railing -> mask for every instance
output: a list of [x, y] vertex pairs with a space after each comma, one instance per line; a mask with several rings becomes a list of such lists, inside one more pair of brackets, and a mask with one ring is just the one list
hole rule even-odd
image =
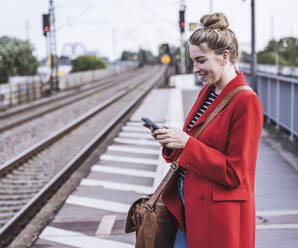
[[[290, 132], [290, 139], [293, 140], [294, 136], [298, 137], [298, 79], [288, 77], [273, 75], [265, 73], [257, 72], [257, 85], [258, 95], [261, 101], [263, 109], [264, 114], [267, 118], [268, 122], [274, 121], [277, 128], [282, 127], [286, 129]], [[246, 68], [241, 68], [248, 82], [250, 82], [250, 73]]]
[[[277, 65], [279, 66], [273, 65], [258, 64], [257, 67], [258, 72], [260, 72], [272, 74], [279, 75], [279, 76], [294, 77], [298, 78], [298, 67], [290, 66], [283, 66]], [[250, 64], [244, 63], [239, 63], [239, 66], [242, 68], [250, 69]]]
[[[30, 77], [23, 77], [16, 81], [8, 84], [0, 84], [0, 110], [9, 107], [16, 105], [33, 101], [40, 98], [45, 95], [48, 80], [49, 79], [45, 77], [34, 76]], [[126, 71], [135, 67], [136, 66], [124, 66], [122, 67], [112, 67], [107, 69], [72, 73], [65, 75], [59, 77], [59, 86], [60, 90], [67, 90], [79, 87], [91, 82], [94, 81]]]

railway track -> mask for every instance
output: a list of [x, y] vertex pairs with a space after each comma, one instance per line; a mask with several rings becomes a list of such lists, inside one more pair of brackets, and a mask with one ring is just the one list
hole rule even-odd
[[114, 86], [121, 84], [120, 80], [125, 83], [125, 81], [131, 79], [144, 71], [144, 69], [134, 71], [129, 71], [125, 73], [118, 75], [113, 76], [102, 80], [91, 83], [81, 87], [76, 90], [68, 92], [64, 92], [52, 98], [48, 99], [44, 99], [36, 104], [31, 105], [22, 107], [14, 111], [9, 111], [5, 113], [0, 114], [0, 133], [13, 128], [24, 123], [64, 107], [73, 103], [87, 98], [93, 95], [97, 94]]
[[165, 67], [156, 67], [153, 71], [145, 72], [133, 82], [118, 89], [116, 93], [97, 106], [75, 120], [46, 139], [37, 144], [21, 154], [17, 157], [5, 163], [0, 169], [0, 233], [1, 247], [9, 244], [13, 238], [24, 226], [30, 219], [45, 203], [78, 166], [86, 159], [92, 150], [120, 119], [147, 93], [162, 79], [165, 73]]

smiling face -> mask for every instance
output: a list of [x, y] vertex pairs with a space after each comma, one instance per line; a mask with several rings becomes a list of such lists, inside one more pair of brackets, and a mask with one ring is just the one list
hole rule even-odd
[[223, 72], [223, 67], [225, 60], [223, 55], [218, 55], [214, 53], [214, 51], [208, 48], [206, 43], [203, 43], [199, 46], [190, 44], [189, 42], [189, 50], [190, 56], [193, 61], [194, 65], [193, 72], [199, 75], [200, 79], [206, 87], [207, 86], [213, 85], [217, 83], [221, 80]]

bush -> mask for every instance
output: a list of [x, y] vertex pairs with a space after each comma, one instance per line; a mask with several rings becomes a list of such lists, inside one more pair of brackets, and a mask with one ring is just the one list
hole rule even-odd
[[[277, 54], [273, 52], [266, 52], [262, 51], [257, 54], [257, 60], [258, 64], [266, 64], [275, 65], [276, 61], [276, 58]], [[288, 64], [286, 60], [279, 54], [278, 57], [278, 65], [287, 66]]]
[[107, 67], [106, 63], [104, 60], [93, 55], [82, 55], [71, 61], [72, 67], [71, 73], [72, 72], [85, 71], [90, 70], [103, 69]]

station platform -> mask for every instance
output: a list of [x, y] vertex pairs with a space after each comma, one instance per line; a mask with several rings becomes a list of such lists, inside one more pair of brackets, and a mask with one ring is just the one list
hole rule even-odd
[[[147, 129], [142, 126], [141, 117], [145, 115], [160, 124], [166, 123], [170, 126], [181, 128], [185, 119], [201, 88], [195, 85], [193, 75], [180, 75], [171, 78], [170, 85], [176, 87], [168, 88], [154, 89], [146, 98], [142, 104], [125, 125], [103, 155], [100, 156], [87, 177], [83, 179], [78, 187], [67, 199], [65, 203], [53, 220], [43, 231], [32, 247], [36, 248], [47, 247], [55, 247], [114, 248], [133, 248], [135, 241], [135, 233], [125, 234], [124, 229], [126, 214], [132, 202], [145, 194], [152, 193], [169, 168], [161, 156], [161, 147], [153, 138]], [[268, 138], [270, 134], [264, 128], [261, 139], [258, 156], [255, 187], [257, 216], [256, 248], [280, 248], [284, 247], [291, 248], [297, 247], [298, 241], [298, 199], [297, 195], [298, 181], [298, 172], [288, 163], [282, 157], [272, 146]]]

